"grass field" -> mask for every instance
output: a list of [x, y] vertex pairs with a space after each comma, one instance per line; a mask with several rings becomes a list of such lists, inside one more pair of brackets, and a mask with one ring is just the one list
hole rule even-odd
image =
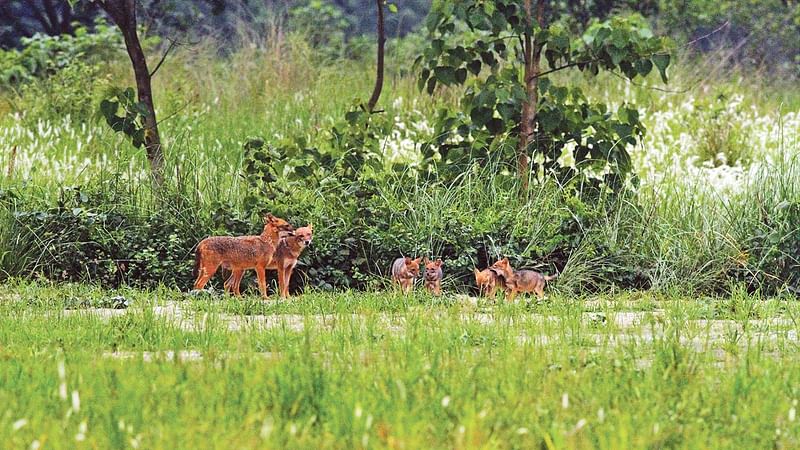
[[[798, 345], [800, 306], [794, 301], [760, 298], [737, 291], [725, 298], [690, 298], [633, 292], [582, 298], [560, 296], [555, 290], [545, 301], [491, 302], [466, 296], [447, 296], [437, 299], [421, 294], [405, 297], [390, 293], [317, 293], [264, 303], [254, 298], [237, 301], [210, 295], [196, 296], [166, 289], [107, 291], [83, 285], [51, 285], [19, 281], [8, 284], [0, 294], [0, 438], [5, 448], [300, 448], [796, 448], [800, 443], [796, 412], [800, 395]], [[125, 301], [127, 309], [113, 309]]]

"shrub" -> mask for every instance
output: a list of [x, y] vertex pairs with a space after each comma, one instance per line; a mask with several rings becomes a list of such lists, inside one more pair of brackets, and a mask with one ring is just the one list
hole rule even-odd
[[15, 85], [47, 77], [78, 62], [89, 65], [108, 60], [122, 48], [122, 36], [116, 28], [107, 25], [101, 21], [97, 21], [92, 32], [82, 26], [77, 28], [74, 35], [49, 36], [42, 34], [37, 34], [29, 38], [22, 38], [22, 49], [0, 51], [0, 84]]

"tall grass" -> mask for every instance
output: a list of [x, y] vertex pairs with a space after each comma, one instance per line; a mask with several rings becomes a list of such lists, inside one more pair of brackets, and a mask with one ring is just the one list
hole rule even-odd
[[[596, 312], [586, 313], [586, 305], [561, 296], [543, 304], [465, 304], [451, 299], [437, 305], [431, 297], [361, 293], [311, 294], [289, 302], [259, 303], [263, 316], [244, 310], [243, 302], [186, 298], [182, 293], [167, 290], [110, 292], [83, 285], [51, 286], [21, 281], [0, 294], [0, 339], [5, 357], [0, 365], [1, 397], [6, 412], [0, 419], [0, 438], [10, 446], [97, 447], [182, 448], [276, 447], [355, 448], [387, 447], [466, 448], [566, 447], [571, 448], [650, 448], [656, 446], [731, 448], [776, 446], [795, 447], [798, 441], [796, 390], [792, 381], [799, 375], [796, 344], [796, 303], [748, 296], [739, 291], [727, 303], [671, 296], [659, 298], [658, 311], [635, 311], [653, 298], [606, 298]], [[81, 304], [119, 295], [127, 296], [134, 304], [128, 311], [72, 309]]]

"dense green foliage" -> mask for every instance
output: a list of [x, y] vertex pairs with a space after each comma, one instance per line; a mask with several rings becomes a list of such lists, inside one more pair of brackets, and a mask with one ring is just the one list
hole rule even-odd
[[[424, 65], [419, 81], [421, 87], [433, 95], [436, 85], [468, 85], [459, 110], [441, 112], [436, 123], [437, 135], [436, 146], [429, 147], [429, 158], [440, 157], [441, 169], [460, 173], [479, 156], [498, 150], [519, 148], [520, 134], [525, 133], [523, 112], [531, 89], [536, 90], [530, 142], [522, 152], [533, 159], [532, 171], [566, 180], [585, 173], [586, 169], [594, 169], [595, 173], [606, 173], [602, 184], [619, 190], [632, 168], [627, 146], [635, 146], [645, 131], [635, 105], [621, 104], [614, 115], [606, 104], [589, 102], [580, 88], [555, 84], [547, 75], [573, 67], [594, 77], [602, 70], [622, 73], [631, 80], [645, 77], [656, 67], [664, 82], [670, 58], [665, 40], [654, 37], [641, 17], [621, 18], [594, 24], [578, 39], [571, 39], [571, 33], [548, 14], [537, 23], [535, 15], [528, 24], [521, 1], [488, 2], [435, 2], [427, 21], [431, 35], [430, 45], [419, 59]], [[523, 68], [527, 63], [525, 43], [529, 35], [534, 49], [531, 54], [544, 54], [544, 60], [535, 62], [535, 72]], [[574, 162], [571, 167], [559, 162], [570, 142], [569, 156]], [[520, 155], [518, 150], [502, 157], [513, 163]], [[459, 143], [447, 143], [453, 139], [451, 130], [457, 130]], [[526, 89], [527, 77], [535, 77], [534, 84]]]
[[[409, 64], [432, 44], [413, 36], [389, 42], [387, 84], [376, 114], [366, 114], [361, 107], [374, 77], [372, 51], [351, 56], [311, 46], [306, 35], [276, 27], [234, 49], [213, 39], [177, 48], [167, 59], [154, 83], [167, 157], [167, 183], [161, 191], [152, 190], [142, 152], [108, 126], [99, 105], [116, 87], [131, 85], [129, 67], [114, 34], [73, 39], [109, 43], [109, 57], [97, 52], [99, 61], [70, 50], [72, 64], [2, 90], [0, 108], [0, 276], [40, 276], [61, 281], [82, 280], [109, 285], [155, 286], [162, 283], [183, 289], [189, 287], [194, 245], [206, 235], [258, 233], [261, 214], [270, 211], [299, 225], [315, 223], [315, 244], [304, 254], [293, 287], [362, 288], [383, 285], [390, 261], [403, 254], [444, 258], [447, 290], [472, 290], [472, 269], [508, 255], [516, 267], [533, 267], [548, 273], [561, 272], [562, 287], [577, 293], [619, 287], [713, 293], [728, 290], [733, 281], [744, 282], [750, 289], [777, 292], [798, 290], [798, 190], [796, 89], [770, 85], [771, 79], [738, 80], [735, 72], [684, 94], [670, 95], [647, 88], [661, 81], [656, 63], [647, 76], [637, 70], [635, 84], [601, 72], [595, 82], [578, 73], [554, 72], [542, 86], [546, 106], [563, 92], [578, 93], [590, 104], [609, 103], [618, 113], [602, 123], [636, 121], [650, 131], [627, 148], [632, 170], [642, 181], [640, 188], [615, 196], [580, 177], [538, 178], [524, 196], [506, 155], [515, 151], [510, 140], [479, 141], [469, 148], [482, 152], [474, 160], [448, 166], [424, 152], [459, 144], [458, 127], [443, 126], [437, 111], [456, 111], [479, 96], [476, 90], [492, 76], [488, 68], [466, 86], [437, 86], [434, 97], [418, 91], [419, 71]], [[669, 69], [678, 89], [697, 85], [684, 59]], [[598, 41], [582, 40], [568, 51], [602, 51], [614, 33]], [[716, 191], [717, 174], [736, 176], [729, 191]], [[159, 58], [164, 48], [150, 48], [148, 57]], [[487, 127], [471, 129], [466, 140]], [[599, 33], [606, 25], [596, 24], [591, 33]], [[442, 142], [445, 130], [452, 139]]]
[[14, 50], [0, 51], [0, 82], [4, 85], [17, 85], [52, 75], [62, 70], [69, 69], [76, 64], [90, 65], [105, 61], [115, 55], [122, 43], [121, 36], [115, 27], [110, 27], [101, 22], [96, 22], [91, 33], [87, 27], [78, 27], [73, 35], [48, 36], [39, 33], [30, 38], [21, 38], [22, 50]]

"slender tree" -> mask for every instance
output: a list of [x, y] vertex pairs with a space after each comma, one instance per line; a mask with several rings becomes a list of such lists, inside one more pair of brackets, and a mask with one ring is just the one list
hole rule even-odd
[[[151, 81], [154, 72], [149, 71], [146, 58], [138, 34], [138, 25], [136, 11], [136, 0], [90, 0], [103, 10], [121, 31], [134, 73], [138, 100], [144, 111], [143, 117], [144, 145], [154, 181], [160, 186], [163, 182], [164, 158], [153, 101]], [[73, 6], [79, 0], [69, 0]], [[155, 69], [157, 70], [164, 58]]]
[[119, 28], [125, 41], [126, 49], [131, 61], [136, 81], [138, 101], [146, 107], [147, 113], [144, 118], [144, 127], [145, 131], [144, 142], [147, 157], [150, 164], [153, 177], [157, 184], [163, 184], [163, 171], [164, 159], [153, 101], [151, 82], [152, 75], [148, 68], [146, 59], [138, 36], [137, 27], [136, 0], [101, 0], [97, 2]]
[[367, 111], [372, 113], [380, 97], [384, 79], [384, 54], [385, 40], [384, 13], [384, 8], [385, 0], [376, 0], [377, 12], [377, 37], [378, 41], [377, 52], [377, 67], [376, 80], [372, 94], [367, 106]]
[[[517, 154], [518, 174], [522, 182], [523, 188], [527, 190], [529, 161], [528, 150], [531, 138], [534, 134], [539, 95], [538, 83], [540, 74], [540, 64], [543, 45], [534, 39], [534, 32], [531, 0], [525, 0], [524, 4], [526, 24], [527, 24], [523, 39], [524, 80], [526, 92], [526, 98], [523, 102], [522, 106]], [[544, 0], [537, 0], [536, 7], [536, 21], [540, 29], [544, 29]]]

